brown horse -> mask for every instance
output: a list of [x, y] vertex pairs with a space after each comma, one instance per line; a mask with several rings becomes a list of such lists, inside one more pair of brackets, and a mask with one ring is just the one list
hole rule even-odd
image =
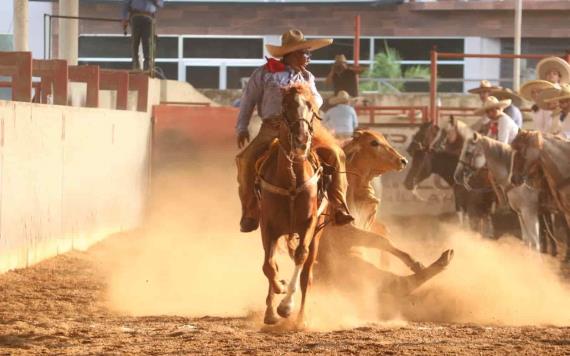
[[[542, 132], [521, 130], [510, 146], [516, 151], [511, 170], [510, 181], [517, 186], [526, 183], [541, 190], [546, 185], [548, 198], [553, 199], [560, 212], [564, 215], [567, 225], [570, 226], [570, 159], [570, 141], [561, 138], [550, 134], [542, 134]], [[570, 262], [570, 253], [568, 248], [565, 260]], [[566, 230], [567, 243], [570, 243], [570, 236]]]
[[[322, 214], [327, 200], [320, 199], [318, 185], [320, 178], [321, 166], [314, 152], [313, 133], [314, 125], [320, 124], [315, 120], [317, 107], [309, 89], [303, 85], [295, 85], [283, 90], [283, 120], [280, 126], [278, 139], [274, 142], [268, 155], [258, 167], [258, 176], [260, 183], [259, 201], [260, 205], [260, 225], [263, 245], [265, 253], [263, 270], [269, 282], [264, 323], [273, 324], [279, 320], [278, 315], [285, 318], [289, 317], [293, 308], [293, 297], [300, 279], [302, 297], [298, 320], [300, 324], [304, 323], [304, 309], [313, 266], [316, 259], [320, 234], [317, 230], [318, 224], [323, 222]], [[284, 235], [288, 236], [288, 244], [291, 256], [295, 263], [294, 273], [287, 287], [279, 277], [275, 254], [278, 241]], [[274, 304], [275, 294], [287, 294], [276, 309]]]

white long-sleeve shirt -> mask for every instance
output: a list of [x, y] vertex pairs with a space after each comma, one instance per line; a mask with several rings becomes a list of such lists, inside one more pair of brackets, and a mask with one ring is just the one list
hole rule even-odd
[[487, 136], [495, 139], [503, 143], [510, 144], [518, 134], [519, 128], [512, 119], [507, 115], [503, 113], [495, 122], [497, 123], [497, 132], [493, 132], [493, 121], [491, 121], [490, 127]]
[[535, 130], [539, 131], [543, 133], [551, 133], [553, 124], [552, 115], [552, 111], [540, 109], [537, 111], [532, 113], [532, 116]]

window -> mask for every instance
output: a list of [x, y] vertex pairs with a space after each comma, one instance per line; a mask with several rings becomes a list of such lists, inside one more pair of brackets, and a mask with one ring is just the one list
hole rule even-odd
[[[131, 36], [80, 36], [79, 41], [79, 57], [84, 58], [131, 58]], [[157, 58], [178, 58], [178, 37], [159, 37], [157, 43]]]
[[227, 67], [227, 89], [242, 89], [241, 82], [241, 78], [249, 78], [253, 72], [257, 67]]
[[188, 82], [196, 88], [219, 88], [219, 67], [215, 66], [210, 67], [204, 66], [186, 66], [186, 81]]
[[[333, 60], [337, 54], [344, 54], [349, 61], [353, 60], [353, 46], [354, 40], [351, 38], [336, 38], [331, 45], [318, 50], [313, 53], [311, 58], [317, 60]], [[370, 39], [360, 39], [360, 60], [368, 59], [370, 55]]]
[[433, 39], [427, 38], [425, 39], [375, 39], [374, 42], [375, 53], [385, 52], [385, 43], [389, 47], [397, 50], [403, 60], [430, 60], [430, 53], [433, 47], [436, 46], [438, 51], [443, 52], [455, 52], [464, 53], [464, 39]]
[[183, 54], [184, 58], [241, 58], [258, 59], [263, 58], [263, 39], [259, 38], [184, 38], [183, 43]]

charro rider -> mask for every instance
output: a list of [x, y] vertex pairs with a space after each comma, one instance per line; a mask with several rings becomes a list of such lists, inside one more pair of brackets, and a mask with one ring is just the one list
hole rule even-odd
[[511, 99], [499, 100], [493, 96], [488, 96], [482, 107], [475, 112], [475, 114], [485, 114], [488, 119], [490, 120], [487, 132], [483, 132], [483, 134], [504, 143], [510, 144], [514, 139], [518, 133], [519, 129], [515, 123], [508, 115], [503, 112], [505, 108], [509, 107], [511, 104]]
[[[259, 209], [254, 192], [255, 166], [256, 161], [267, 149], [270, 144], [278, 135], [282, 112], [282, 89], [297, 83], [306, 83], [310, 87], [318, 106], [322, 105], [322, 99], [316, 88], [314, 77], [306, 68], [310, 60], [310, 52], [328, 45], [332, 43], [332, 39], [305, 39], [303, 33], [296, 28], [282, 34], [281, 46], [265, 45], [271, 56], [282, 59], [267, 58], [267, 63], [255, 70], [251, 76], [241, 98], [240, 111], [236, 127], [238, 147], [242, 148], [250, 138], [248, 128], [250, 119], [255, 106], [262, 120], [262, 125], [258, 134], [236, 157], [238, 172], [239, 195], [242, 203], [242, 215], [239, 229], [243, 232], [255, 231], [259, 224]], [[334, 169], [330, 186], [327, 193], [331, 204], [334, 209], [334, 223], [341, 225], [354, 221], [348, 210], [345, 198], [347, 183], [345, 173], [345, 157], [341, 148], [330, 140], [318, 138], [331, 134], [321, 125], [319, 120], [314, 121], [314, 143], [319, 146], [317, 152], [324, 163]]]

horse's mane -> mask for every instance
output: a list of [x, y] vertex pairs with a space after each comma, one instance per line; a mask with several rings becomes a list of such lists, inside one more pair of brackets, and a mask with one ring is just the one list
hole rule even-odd
[[516, 150], [520, 150], [525, 146], [530, 145], [535, 148], [542, 149], [544, 143], [543, 138], [543, 134], [539, 131], [523, 130], [519, 130], [519, 132], [513, 141], [512, 140], [511, 146]]
[[461, 137], [462, 136], [465, 139], [469, 137], [474, 133], [473, 129], [464, 122], [460, 120], [456, 120], [456, 127], [457, 131]]
[[496, 156], [501, 162], [505, 162], [510, 165], [511, 155], [513, 150], [510, 145], [496, 140], [485, 136], [481, 136], [480, 139], [487, 146], [489, 151], [491, 151], [496, 154]]
[[306, 83], [294, 83], [288, 86], [287, 86], [282, 89], [283, 101], [283, 105], [284, 107], [291, 103], [297, 94], [303, 97], [310, 104], [311, 108], [314, 112], [318, 114], [319, 107], [309, 85]]

